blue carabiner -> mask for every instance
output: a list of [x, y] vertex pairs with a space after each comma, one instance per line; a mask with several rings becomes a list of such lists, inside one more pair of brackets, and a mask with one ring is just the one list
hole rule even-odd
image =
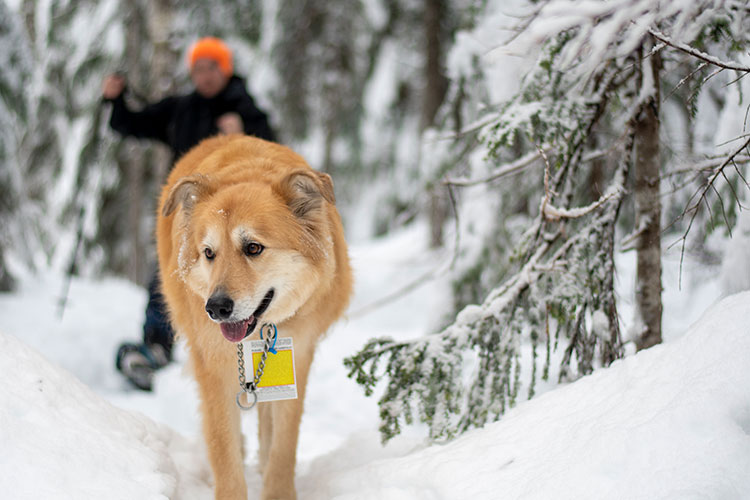
[[276, 324], [272, 324], [266, 323], [261, 326], [260, 332], [260, 339], [263, 340], [263, 329], [268, 327], [268, 329], [273, 328], [273, 343], [269, 349], [269, 352], [273, 354], [277, 354], [277, 350], [275, 348], [276, 342], [278, 337]]

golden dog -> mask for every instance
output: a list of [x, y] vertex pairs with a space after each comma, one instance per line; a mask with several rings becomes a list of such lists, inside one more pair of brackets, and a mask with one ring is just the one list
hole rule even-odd
[[[157, 228], [157, 242], [162, 288], [172, 322], [179, 335], [186, 337], [192, 369], [199, 385], [203, 432], [215, 481], [216, 499], [247, 499], [240, 415], [235, 399], [240, 387], [238, 380], [237, 344], [265, 323], [276, 323], [280, 337], [293, 337], [298, 399], [259, 404], [259, 460], [263, 483], [262, 498], [296, 498], [294, 483], [297, 441], [307, 378], [317, 340], [346, 309], [352, 289], [352, 277], [340, 218], [336, 209], [331, 177], [310, 168], [301, 156], [283, 146], [243, 135], [208, 138], [185, 155], [172, 170], [161, 196]], [[247, 378], [252, 378], [252, 364]]]

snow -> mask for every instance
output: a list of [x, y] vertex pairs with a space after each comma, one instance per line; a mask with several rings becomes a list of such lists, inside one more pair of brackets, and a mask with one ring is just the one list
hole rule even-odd
[[[427, 444], [423, 427], [410, 427], [383, 447], [379, 441], [377, 396], [368, 399], [347, 375], [341, 360], [359, 350], [372, 337], [416, 338], [441, 329], [449, 318], [449, 273], [444, 271], [451, 257], [427, 250], [427, 228], [419, 224], [373, 242], [373, 210], [385, 189], [410, 185], [408, 165], [426, 163], [436, 172], [449, 148], [434, 131], [435, 140], [419, 141], [416, 120], [397, 128], [390, 113], [398, 81], [410, 76], [420, 61], [386, 40], [364, 93], [363, 158], [394, 175], [367, 186], [348, 225], [357, 290], [347, 318], [331, 330], [319, 348], [311, 376], [300, 438], [297, 483], [300, 498], [321, 499], [591, 498], [750, 499], [750, 331], [750, 291], [750, 250], [750, 217], [743, 211], [719, 270], [687, 262], [681, 277], [679, 248], [664, 253], [664, 344], [636, 355], [630, 341], [627, 358], [568, 385], [537, 384], [535, 399], [520, 403], [500, 420], [445, 444]], [[54, 274], [30, 275], [18, 256], [9, 257], [23, 273], [20, 290], [0, 298], [0, 497], [16, 499], [170, 498], [187, 500], [212, 498], [210, 473], [201, 436], [195, 384], [186, 370], [184, 347], [178, 346], [177, 361], [158, 374], [153, 394], [129, 388], [113, 367], [118, 343], [139, 340], [146, 291], [120, 279], [73, 280], [65, 316], [57, 315], [64, 279]], [[517, 20], [520, 2], [492, 0], [474, 30], [459, 32], [447, 55], [446, 68], [453, 81], [481, 73], [487, 82], [485, 89], [467, 88], [470, 102], [488, 105], [509, 101], [539, 50], [538, 42], [566, 27], [581, 26], [580, 36], [566, 50], [567, 62], [584, 53], [588, 63], [574, 69], [583, 75], [613, 50], [626, 53], [656, 21], [655, 7], [663, 20], [680, 12], [668, 36], [688, 40], [684, 33], [705, 25], [695, 11], [715, 2], [632, 0], [584, 1], [556, 0], [545, 5], [527, 34], [508, 46], [501, 44], [518, 34], [507, 28]], [[729, 141], [744, 133], [748, 79], [733, 86], [718, 77], [712, 80], [727, 103], [719, 108], [708, 91], [697, 95], [696, 152], [709, 154], [738, 147]], [[258, 49], [238, 52], [238, 64], [263, 108], [270, 110], [279, 79], [270, 55], [283, 30], [276, 25], [277, 2], [263, 2], [263, 32]], [[478, 184], [462, 191], [459, 266], [475, 262], [501, 200], [491, 188]], [[617, 254], [618, 305], [624, 337], [634, 333], [634, 252]], [[69, 197], [85, 127], [74, 119], [66, 129], [60, 178], [67, 198], [53, 191], [48, 202], [60, 209]], [[513, 172], [527, 165], [524, 158], [497, 169], [482, 146], [469, 153], [464, 181]], [[244, 417], [250, 498], [257, 498], [261, 482], [257, 471], [256, 414]], [[120, 54], [125, 43], [120, 25], [83, 33], [85, 40], [99, 39], [108, 54]], [[57, 56], [41, 44], [29, 93], [42, 97], [49, 82], [42, 77]], [[322, 128], [314, 127], [300, 148], [313, 165], [321, 165], [325, 154]], [[46, 40], [53, 24], [53, 2], [41, 0], [35, 9], [37, 40]], [[365, 2], [364, 17], [374, 28], [383, 28], [388, 13], [384, 2]], [[56, 249], [54, 269], [62, 269], [74, 242], [51, 227]], [[117, 2], [109, 1], [86, 14], [95, 27], [112, 15]], [[465, 111], [465, 130], [480, 129], [487, 119], [482, 108]], [[596, 331], [607, 332], [607, 316], [595, 310], [592, 320]], [[465, 308], [458, 320], [465, 324], [482, 310], [478, 306]], [[31, 256], [39, 269], [49, 268], [48, 255], [38, 251]], [[43, 217], [50, 210], [25, 217], [40, 224], [52, 224]], [[85, 55], [80, 42], [68, 60], [80, 61]], [[31, 99], [30, 116], [37, 116], [38, 100]], [[88, 207], [98, 202], [90, 195], [80, 202]], [[380, 300], [408, 289], [398, 300]], [[17, 12], [22, 2], [11, 0], [8, 5]], [[68, 30], [79, 31], [82, 16]], [[334, 158], [341, 154], [341, 143], [335, 143]], [[569, 217], [585, 209], [557, 213]], [[739, 292], [716, 304], [718, 296]], [[750, 56], [741, 55], [738, 62], [747, 65]]]
[[746, 209], [739, 213], [737, 223], [733, 232], [733, 236], [726, 249], [721, 269], [721, 281], [722, 289], [726, 294], [730, 294], [750, 289], [750, 268], [747, 264], [750, 260], [750, 212]]
[[[679, 257], [665, 253], [665, 344], [630, 356], [569, 385], [547, 387], [544, 394], [519, 404], [499, 421], [470, 432], [445, 445], [424, 442], [424, 429], [412, 427], [383, 447], [380, 443], [376, 398], [365, 398], [360, 388], [348, 378], [340, 360], [356, 351], [371, 337], [388, 335], [405, 340], [436, 330], [447, 308], [448, 284], [443, 276], [427, 281], [403, 297], [372, 310], [371, 304], [445, 264], [445, 255], [427, 251], [427, 228], [418, 224], [383, 239], [359, 243], [350, 248], [358, 288], [348, 318], [336, 326], [321, 343], [311, 375], [299, 447], [297, 486], [300, 498], [319, 499], [517, 499], [688, 498], [733, 499], [750, 498], [750, 369], [747, 354], [750, 350], [750, 292], [741, 292], [709, 307], [720, 294], [717, 272], [690, 265], [685, 266], [682, 290], [677, 289]], [[178, 361], [159, 373], [153, 394], [130, 390], [114, 370], [113, 356], [118, 342], [139, 338], [146, 291], [119, 279], [73, 280], [68, 307], [60, 321], [57, 308], [63, 281], [52, 275], [26, 279], [17, 293], [0, 295], [0, 447], [0, 490], [14, 499], [158, 499], [212, 499], [210, 474], [200, 433], [195, 384], [184, 368], [185, 352], [178, 348]], [[253, 411], [243, 420], [248, 453], [245, 471], [252, 499], [257, 497], [261, 482], [257, 470], [256, 417]], [[628, 322], [633, 252], [618, 256], [623, 324]]]
[[605, 59], [626, 56], [641, 45], [650, 27], [665, 23], [671, 27], [671, 36], [677, 40], [693, 40], [708, 20], [708, 12], [722, 4], [721, 0], [675, 0], [668, 2], [649, 0], [609, 0], [605, 1], [575, 0], [551, 0], [540, 5], [528, 26], [505, 50], [517, 53], [524, 53], [566, 31], [572, 30], [572, 41], [563, 48], [560, 59], [563, 67], [570, 65], [569, 70], [584, 80], [592, 75], [596, 67]]
[[210, 492], [206, 483], [207, 472], [204, 464], [184, 453], [190, 446], [188, 441], [166, 426], [157, 424], [145, 416], [117, 408], [103, 399], [67, 371], [52, 363], [14, 336], [2, 335], [0, 339], [0, 364], [5, 375], [2, 390], [3, 409], [0, 413], [0, 440], [3, 444], [3, 452], [0, 456], [0, 483], [4, 492], [10, 492], [13, 498], [206, 498]]
[[[430, 447], [385, 468], [387, 477], [407, 469], [413, 477], [445, 479], [431, 487], [441, 492], [440, 498], [493, 498], [493, 492], [502, 491], [505, 498], [746, 498], [750, 493], [750, 485], [745, 472], [750, 464], [750, 398], [747, 391], [750, 381], [745, 349], [750, 348], [750, 337], [744, 327], [750, 313], [750, 293], [729, 298], [703, 317], [679, 342], [640, 353], [566, 387], [548, 393], [507, 413], [502, 421], [470, 433], [445, 447]], [[467, 481], [452, 480], [465, 474], [450, 474], [451, 469], [468, 471]]]

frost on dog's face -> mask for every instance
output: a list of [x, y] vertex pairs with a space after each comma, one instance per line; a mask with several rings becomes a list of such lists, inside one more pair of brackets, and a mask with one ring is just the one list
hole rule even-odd
[[180, 213], [174, 240], [179, 247], [178, 272], [188, 288], [201, 298], [209, 318], [218, 324], [225, 338], [233, 342], [239, 342], [265, 322], [279, 323], [294, 315], [310, 298], [326, 266], [334, 265], [326, 257], [333, 249], [325, 214], [327, 198], [314, 174], [304, 173], [291, 175], [276, 184], [259, 182], [237, 184], [223, 189], [212, 189], [210, 180], [187, 181]]

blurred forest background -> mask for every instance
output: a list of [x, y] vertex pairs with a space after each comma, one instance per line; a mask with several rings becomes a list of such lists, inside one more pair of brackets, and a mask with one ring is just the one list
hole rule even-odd
[[190, 88], [185, 62], [186, 49], [200, 36], [215, 35], [226, 39], [235, 52], [237, 74], [247, 77], [252, 94], [270, 116], [281, 142], [302, 150], [314, 167], [330, 172], [337, 181], [337, 192], [345, 206], [362, 196], [383, 201], [370, 227], [358, 229], [359, 234], [383, 232], [413, 216], [430, 197], [413, 195], [423, 187], [417, 175], [420, 132], [432, 122], [447, 88], [443, 57], [455, 32], [461, 25], [471, 26], [473, 11], [468, 4], [448, 6], [447, 2], [395, 1], [382, 2], [310, 1], [281, 3], [270, 1], [50, 1], [5, 1], [0, 4], [0, 44], [5, 47], [0, 89], [0, 117], [4, 130], [0, 152], [3, 232], [0, 256], [3, 289], [9, 288], [12, 269], [65, 269], [75, 252], [79, 224], [83, 235], [76, 271], [83, 274], [114, 273], [143, 284], [151, 271], [154, 198], [169, 167], [169, 155], [148, 141], [122, 140], [107, 128], [108, 110], [99, 103], [102, 76], [116, 70], [127, 75], [133, 107]]
[[[222, 36], [235, 51], [235, 71], [246, 78], [255, 101], [268, 113], [280, 140], [334, 177], [338, 202], [351, 242], [382, 235], [418, 219], [430, 221], [432, 245], [450, 254], [455, 306], [440, 319], [447, 328], [427, 341], [400, 344], [379, 338], [347, 362], [353, 374], [369, 391], [384, 374], [391, 382], [382, 403], [385, 436], [392, 436], [414, 410], [436, 436], [458, 432], [499, 416], [517, 397], [522, 345], [529, 345], [541, 377], [549, 376], [550, 350], [561, 346], [560, 380], [575, 378], [624, 355], [628, 342], [642, 348], [660, 342], [661, 248], [676, 243], [682, 253], [718, 269], [730, 231], [738, 225], [747, 196], [747, 118], [749, 9], [745, 2], [714, 0], [568, 2], [564, 1], [416, 0], [181, 1], [171, 0], [5, 0], [0, 3], [0, 211], [0, 290], [38, 272], [73, 272], [84, 276], [119, 275], [143, 285], [155, 265], [152, 236], [156, 195], [169, 168], [169, 154], [155, 143], [120, 139], [107, 127], [108, 111], [100, 102], [101, 78], [115, 70], [126, 74], [133, 106], [190, 89], [185, 63], [185, 50], [198, 36]], [[620, 332], [614, 285], [616, 252], [638, 251], [640, 302], [633, 332]], [[461, 379], [464, 352], [472, 353], [477, 367], [465, 390], [443, 384]]]

